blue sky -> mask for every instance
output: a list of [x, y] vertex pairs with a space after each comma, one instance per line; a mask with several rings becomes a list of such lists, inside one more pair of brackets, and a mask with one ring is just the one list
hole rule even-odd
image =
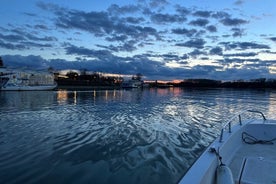
[[58, 70], [67, 69], [86, 69], [92, 71], [121, 74], [133, 74], [140, 73], [144, 75], [144, 79], [161, 80], [166, 80], [194, 78], [202, 78], [226, 80], [265, 78], [276, 78], [276, 0], [270, 0], [187, 0], [183, 1], [153, 0], [116, 0], [94, 1], [82, 0], [76, 1], [62, 0], [56, 1], [52, 0], [44, 1], [29, 0], [24, 3], [18, 0], [0, 0], [0, 53], [6, 66], [39, 69], [51, 67]]

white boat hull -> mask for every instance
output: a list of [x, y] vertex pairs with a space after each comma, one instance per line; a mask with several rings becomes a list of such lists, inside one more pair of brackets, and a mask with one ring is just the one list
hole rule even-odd
[[2, 87], [0, 90], [3, 91], [41, 91], [54, 90], [56, 87], [56, 85], [52, 85], [50, 86], [16, 86]]
[[[212, 184], [221, 182], [224, 183], [271, 183], [276, 182], [276, 137], [276, 120], [266, 120], [263, 115], [263, 119], [255, 119], [242, 122], [232, 127], [230, 123], [226, 124], [222, 130], [221, 136], [214, 141], [203, 153], [191, 167], [179, 183], [182, 184], [187, 184], [191, 183], [196, 184]], [[226, 168], [220, 168], [221, 163], [225, 164]], [[245, 132], [248, 137], [244, 138]], [[244, 160], [248, 160], [246, 165]], [[259, 168], [263, 168], [260, 173]], [[217, 152], [210, 151], [215, 149]], [[271, 141], [275, 141], [273, 145]], [[249, 143], [245, 141], [248, 139]], [[248, 112], [254, 112], [253, 110]]]
[[55, 89], [57, 85], [55, 81], [54, 80], [54, 76], [52, 73], [31, 71], [27, 72], [18, 70], [8, 70], [4, 68], [1, 70], [0, 81], [0, 91], [40, 91], [51, 90]]
[[217, 184], [234, 184], [232, 172], [229, 167], [228, 167], [224, 165], [223, 166], [219, 166], [217, 169], [217, 174], [216, 172], [217, 180]]

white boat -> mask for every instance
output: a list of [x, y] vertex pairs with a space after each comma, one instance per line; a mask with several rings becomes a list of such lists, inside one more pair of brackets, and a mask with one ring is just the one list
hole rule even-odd
[[[203, 153], [195, 162], [180, 181], [179, 184], [212, 184], [216, 183], [231, 184], [235, 183], [244, 184], [268, 184], [276, 183], [276, 120], [272, 120], [266, 119], [262, 112], [256, 111], [248, 110], [240, 113], [225, 124], [222, 129], [220, 135]], [[245, 116], [245, 112], [250, 113], [246, 115], [260, 114], [263, 118], [259, 119], [252, 118], [245, 120], [241, 118]], [[234, 120], [236, 120], [236, 124], [233, 124]]]
[[131, 79], [129, 80], [123, 81], [122, 86], [122, 88], [141, 88], [143, 85], [143, 81], [135, 79]]
[[53, 74], [48, 73], [44, 72], [37, 72], [31, 71], [25, 72], [27, 71], [12, 70], [8, 70], [4, 68], [1, 68], [0, 75], [0, 90], [3, 91], [24, 91], [45, 90], [53, 90], [57, 85], [55, 81], [54, 82], [54, 78]]

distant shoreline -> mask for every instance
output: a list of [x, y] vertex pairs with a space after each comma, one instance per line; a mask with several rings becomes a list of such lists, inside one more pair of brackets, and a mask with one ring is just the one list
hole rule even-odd
[[121, 89], [121, 87], [115, 86], [71, 86], [65, 85], [67, 86], [61, 85], [63, 86], [57, 86], [56, 90], [108, 90], [117, 89]]
[[155, 86], [136, 88], [126, 88], [110, 86], [94, 86], [90, 87], [86, 86], [59, 86], [54, 90], [112, 90], [131, 89], [152, 89], [156, 88], [161, 89], [171, 88], [196, 89], [219, 89], [260, 89], [276, 89], [276, 86], [229, 86], [225, 85], [217, 86], [199, 85], [189, 85], [185, 86], [177, 85], [174, 85], [166, 87], [162, 86]]
[[[263, 78], [261, 79], [257, 79], [249, 81], [241, 81], [243, 80], [235, 81], [231, 81], [223, 82], [218, 80], [202, 79], [187, 79], [177, 83], [171, 82], [165, 82], [167, 83], [157, 81], [145, 82], [144, 83], [141, 88], [169, 88], [173, 87], [190, 88], [226, 88], [249, 89], [276, 89], [276, 79], [270, 79], [268, 80]], [[60, 84], [57, 81], [58, 85], [56, 89], [63, 90], [61, 89], [76, 90], [97, 90], [95, 89], [103, 90], [122, 89], [126, 89], [121, 85], [117, 85], [119, 84], [114, 85], [108, 84], [103, 85], [95, 84], [86, 84], [82, 82], [79, 82], [73, 81], [71, 85], [68, 81], [67, 84]]]

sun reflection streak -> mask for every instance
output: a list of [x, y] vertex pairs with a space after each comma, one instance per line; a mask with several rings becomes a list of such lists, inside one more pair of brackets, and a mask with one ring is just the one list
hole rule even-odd
[[60, 90], [58, 91], [57, 92], [57, 100], [59, 104], [61, 104], [65, 103], [68, 99], [68, 92], [64, 90]]
[[76, 106], [77, 102], [77, 91], [74, 91], [74, 103]]
[[276, 107], [275, 109], [276, 105], [276, 94], [274, 93], [270, 93], [270, 96], [268, 104], [268, 117], [271, 119], [275, 119], [276, 117]]

